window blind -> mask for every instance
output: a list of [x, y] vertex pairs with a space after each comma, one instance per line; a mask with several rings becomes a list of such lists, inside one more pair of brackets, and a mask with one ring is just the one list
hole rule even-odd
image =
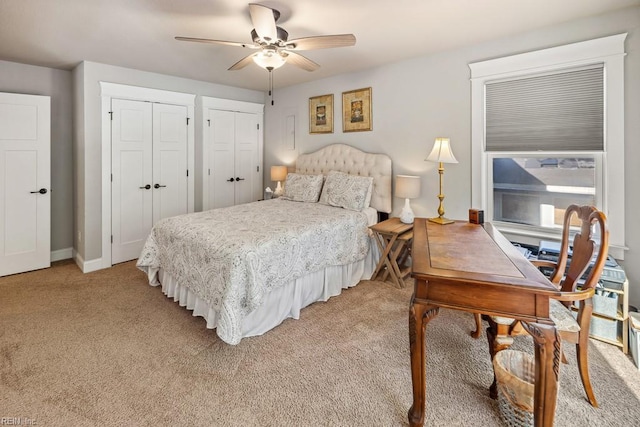
[[486, 151], [602, 151], [604, 147], [604, 101], [603, 64], [596, 66], [546, 75], [528, 77], [505, 81], [486, 83], [485, 137]]

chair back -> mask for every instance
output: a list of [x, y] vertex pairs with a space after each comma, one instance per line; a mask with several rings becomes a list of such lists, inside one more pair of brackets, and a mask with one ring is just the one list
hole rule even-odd
[[[584, 206], [570, 205], [565, 212], [561, 247], [557, 267], [550, 279], [554, 284], [562, 281], [561, 292], [574, 292], [579, 280], [587, 269], [595, 255], [595, 259], [587, 277], [581, 288], [585, 290], [595, 287], [600, 277], [606, 261], [608, 252], [609, 233], [605, 214], [591, 206]], [[573, 215], [578, 217], [580, 224], [580, 231], [576, 233], [573, 240], [571, 262], [568, 261], [570, 230]], [[598, 246], [593, 238], [595, 227], [599, 227], [600, 241]], [[569, 269], [565, 268], [569, 262]]]

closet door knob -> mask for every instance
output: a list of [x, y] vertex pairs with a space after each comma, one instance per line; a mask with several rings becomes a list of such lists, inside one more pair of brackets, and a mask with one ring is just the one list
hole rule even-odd
[[37, 193], [41, 194], [45, 194], [47, 193], [47, 189], [43, 188], [39, 189], [41, 190], [36, 191], [32, 191], [29, 193], [33, 194], [37, 194]]
[[236, 181], [237, 181], [246, 180], [243, 178], [236, 177]]
[[149, 184], [146, 185], [142, 187], [138, 187], [141, 189], [147, 189], [145, 190], [151, 189], [151, 185]]
[[157, 183], [154, 186], [155, 189], [162, 188], [166, 187], [166, 185], [161, 185]]
[[232, 176], [231, 178], [226, 181], [230, 182], [234, 182], [234, 178]]

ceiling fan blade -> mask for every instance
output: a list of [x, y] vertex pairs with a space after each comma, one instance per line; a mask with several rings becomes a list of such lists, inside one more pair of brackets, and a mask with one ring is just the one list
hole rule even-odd
[[252, 22], [255, 30], [259, 37], [268, 42], [274, 41], [278, 39], [277, 34], [275, 15], [274, 14], [274, 10], [263, 5], [250, 3], [249, 8]]
[[252, 59], [255, 54], [256, 53], [253, 53], [245, 57], [233, 65], [228, 69], [230, 71], [242, 69], [253, 62], [253, 59]]
[[354, 46], [357, 40], [353, 34], [343, 34], [341, 35], [333, 35], [309, 37], [291, 40], [286, 43], [286, 48], [293, 50], [307, 50], [331, 48]]
[[314, 71], [320, 67], [320, 65], [309, 59], [301, 55], [294, 52], [286, 51], [286, 62], [293, 65], [297, 66], [307, 71]]
[[198, 42], [203, 43], [218, 44], [234, 46], [256, 49], [260, 47], [255, 45], [251, 43], [246, 43], [227, 41], [210, 39], [186, 37], [176, 36], [175, 39], [181, 41]]

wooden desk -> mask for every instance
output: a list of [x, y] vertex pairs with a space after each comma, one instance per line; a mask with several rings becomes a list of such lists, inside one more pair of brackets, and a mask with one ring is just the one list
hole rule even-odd
[[386, 280], [388, 274], [394, 283], [401, 288], [403, 287], [403, 278], [410, 273], [410, 269], [402, 271], [398, 264], [398, 259], [404, 260], [409, 249], [413, 236], [412, 229], [414, 224], [406, 224], [401, 222], [399, 218], [393, 217], [379, 223], [375, 224], [370, 227], [374, 234], [376, 241], [381, 253], [380, 259], [372, 276], [372, 280], [376, 278], [379, 273], [383, 272], [382, 281]]
[[[447, 225], [432, 223], [423, 218], [416, 218], [414, 228], [412, 276], [416, 279], [410, 306], [409, 327], [413, 392], [413, 404], [408, 413], [410, 426], [421, 426], [424, 422], [426, 382], [425, 371], [425, 328], [427, 323], [437, 315], [440, 307], [515, 318], [522, 320], [525, 327], [534, 339], [536, 370], [534, 416], [536, 426], [553, 426], [558, 385], [560, 344], [555, 327], [549, 316], [549, 297], [560, 294], [555, 287], [504, 238], [491, 224], [477, 225], [460, 221]], [[498, 347], [494, 335], [488, 333], [491, 357]]]

